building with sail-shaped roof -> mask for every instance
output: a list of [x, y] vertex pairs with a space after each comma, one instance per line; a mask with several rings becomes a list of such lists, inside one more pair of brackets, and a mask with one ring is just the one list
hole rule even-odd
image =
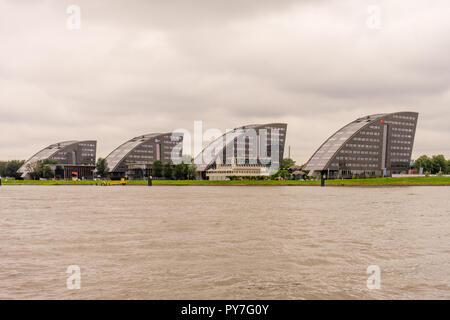
[[271, 171], [275, 171], [279, 169], [283, 157], [286, 138], [287, 124], [283, 123], [269, 123], [267, 124], [255, 124], [243, 126], [234, 129], [227, 132], [210, 143], [195, 157], [194, 162], [202, 178], [207, 178], [206, 171], [211, 170], [218, 169], [218, 164], [222, 166], [233, 165], [236, 169], [242, 166], [241, 170], [248, 170], [249, 166], [258, 167], [264, 171], [266, 167]]
[[65, 141], [56, 143], [48, 146], [38, 152], [26, 161], [18, 171], [18, 172], [22, 174], [22, 178], [27, 179], [31, 179], [30, 169], [36, 162], [47, 160], [51, 160], [52, 164], [51, 167], [54, 173], [55, 178], [64, 179], [80, 178], [91, 179], [95, 168], [97, 141], [93, 140], [87, 140], [83, 141]]
[[351, 122], [336, 132], [321, 145], [308, 161], [304, 169], [309, 171], [309, 176], [327, 175], [328, 178], [372, 177], [390, 176], [394, 173], [407, 173], [410, 163], [418, 116], [417, 112], [395, 112], [397, 113], [375, 114], [359, 118]]
[[168, 133], [154, 133], [142, 135], [129, 140], [124, 143], [111, 152], [106, 158], [111, 179], [127, 177], [135, 179], [141, 179], [148, 176], [148, 173], [152, 166], [153, 162], [160, 161], [163, 163], [176, 163], [180, 162], [182, 154], [183, 138], [183, 133], [170, 132]]

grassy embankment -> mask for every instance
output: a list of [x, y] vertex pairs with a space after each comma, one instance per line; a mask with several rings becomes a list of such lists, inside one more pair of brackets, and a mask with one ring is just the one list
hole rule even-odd
[[[413, 177], [409, 178], [382, 178], [360, 179], [332, 180], [327, 180], [325, 185], [334, 186], [419, 186], [450, 185], [450, 177]], [[320, 185], [320, 181], [297, 181], [289, 180], [285, 181], [271, 180], [245, 180], [223, 181], [191, 180], [154, 180], [152, 185], [207, 185], [211, 186], [218, 185], [261, 185], [284, 186], [315, 186]], [[100, 181], [87, 180], [83, 181], [44, 181], [22, 180], [9, 180], [2, 179], [2, 185], [92, 185], [99, 184]], [[127, 181], [127, 185], [147, 185], [147, 181], [139, 180]]]

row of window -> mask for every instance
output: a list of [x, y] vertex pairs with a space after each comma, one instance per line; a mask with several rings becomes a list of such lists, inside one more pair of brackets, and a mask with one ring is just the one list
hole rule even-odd
[[394, 150], [411, 150], [411, 147], [407, 146], [391, 146], [391, 149]]
[[[134, 155], [129, 155], [127, 158], [127, 162], [128, 160], [128, 159], [132, 158], [137, 159], [150, 159], [155, 157], [152, 155], [140, 155], [132, 154]], [[167, 157], [171, 155], [171, 152], [164, 152], [164, 156]]]
[[143, 155], [133, 154], [131, 155], [130, 155], [126, 158], [132, 158], [139, 159], [143, 158], [144, 159], [148, 159], [154, 157], [151, 155]]
[[391, 158], [391, 163], [394, 162], [409, 162], [409, 158]]
[[350, 143], [346, 144], [346, 147], [351, 147], [368, 148], [377, 149], [380, 147], [377, 145], [371, 145], [357, 144]]
[[409, 138], [413, 137], [411, 135], [401, 134], [392, 134], [393, 137], [402, 138]]
[[350, 160], [367, 161], [378, 161], [379, 159], [380, 158], [364, 157], [349, 157], [339, 156], [335, 158], [338, 160]]
[[394, 114], [393, 117], [394, 118], [400, 119], [409, 120], [415, 121], [416, 119], [415, 117], [411, 116], [398, 115]]
[[395, 152], [390, 153], [395, 156], [409, 156], [409, 153]]
[[405, 144], [409, 144], [410, 146], [411, 142], [410, 140], [392, 140], [392, 143]]
[[237, 174], [235, 173], [244, 174], [260, 174], [262, 170], [258, 169], [239, 170], [231, 170], [233, 169], [223, 171], [214, 169], [208, 172], [207, 171], [207, 175], [224, 174]]
[[392, 121], [385, 121], [386, 123], [391, 124], [398, 125], [409, 126], [414, 127], [415, 124], [410, 122], [406, 122]]
[[263, 129], [259, 129], [261, 130], [268, 129], [273, 130], [277, 130], [281, 132], [283, 132], [286, 130], [283, 128], [269, 126], [268, 126]]
[[366, 135], [372, 135], [379, 136], [380, 134], [380, 132], [366, 131], [362, 131], [359, 133]]
[[376, 138], [362, 138], [356, 137], [352, 139], [354, 140], [352, 141], [361, 141], [376, 142], [380, 142], [380, 139]]
[[148, 150], [140, 149], [136, 149], [132, 151], [134, 152], [132, 153], [153, 153], [153, 149]]
[[[365, 167], [376, 168], [380, 166], [377, 164], [371, 163], [367, 164], [353, 163], [346, 163], [342, 166], [349, 167]], [[339, 164], [337, 163], [332, 163], [331, 166], [335, 167], [339, 167]]]
[[170, 140], [164, 139], [164, 144], [169, 144], [174, 145], [178, 143], [179, 143], [179, 141], [173, 140], [174, 141]]
[[393, 127], [392, 130], [395, 131], [411, 132], [413, 132], [413, 129], [407, 128], [405, 128]]
[[344, 149], [340, 151], [340, 153], [361, 154], [365, 154], [376, 155], [380, 153], [377, 151], [368, 151], [354, 150], [350, 150]]

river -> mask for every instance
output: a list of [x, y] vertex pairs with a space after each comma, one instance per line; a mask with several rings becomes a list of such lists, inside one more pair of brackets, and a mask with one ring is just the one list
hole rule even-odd
[[[341, 187], [222, 186], [0, 186], [0, 299], [394, 299], [450, 299], [450, 187]], [[80, 289], [67, 288], [67, 268], [74, 265], [80, 268]], [[368, 289], [368, 266], [378, 266], [380, 289]]]

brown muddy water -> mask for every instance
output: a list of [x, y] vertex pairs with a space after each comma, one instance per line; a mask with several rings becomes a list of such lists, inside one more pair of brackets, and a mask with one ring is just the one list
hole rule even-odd
[[[427, 298], [450, 299], [450, 187], [348, 187], [212, 186], [97, 187], [93, 186], [0, 186], [0, 299], [272, 299], [422, 299]], [[80, 289], [67, 289], [67, 268], [71, 265], [80, 266]], [[380, 289], [367, 289], [367, 268], [376, 264], [380, 270]]]

